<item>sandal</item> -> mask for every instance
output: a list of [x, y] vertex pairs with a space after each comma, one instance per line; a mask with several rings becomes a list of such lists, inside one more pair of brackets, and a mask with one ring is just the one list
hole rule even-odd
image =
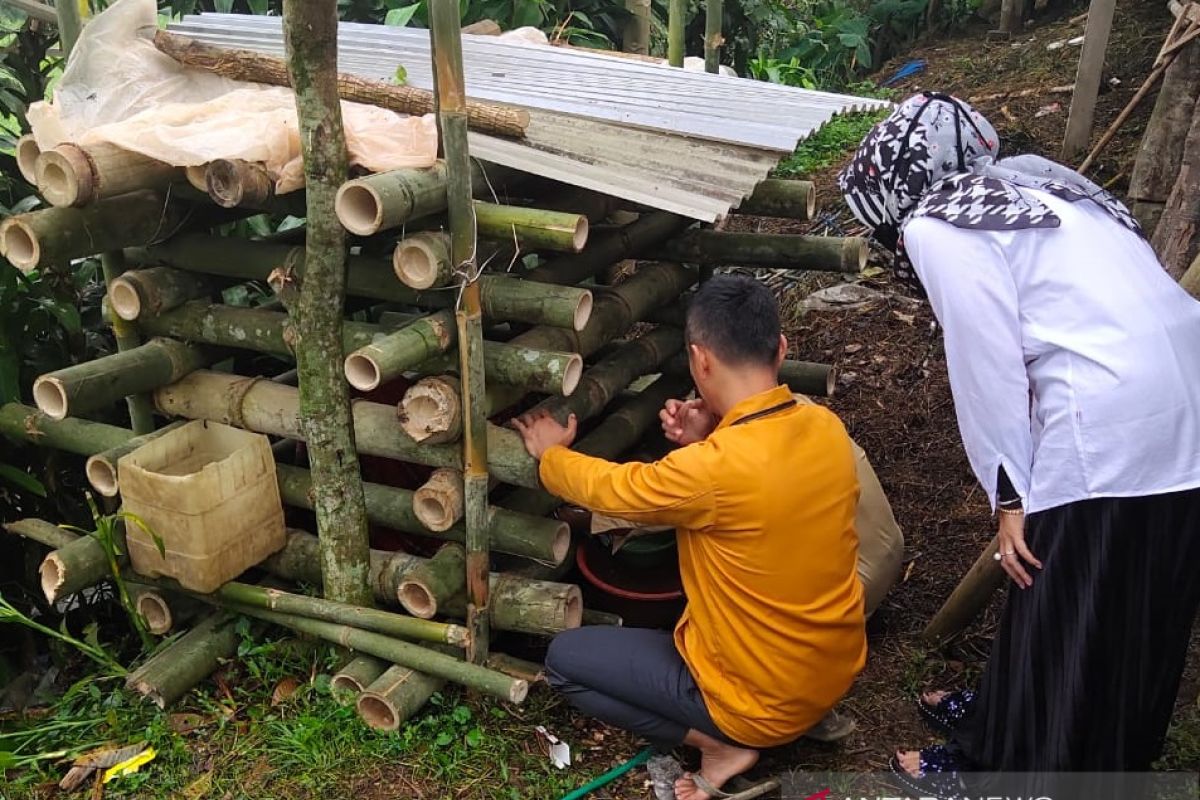
[[919, 774], [915, 776], [904, 769], [895, 754], [888, 762], [897, 782], [905, 789], [916, 793], [919, 797], [943, 800], [961, 800], [967, 788], [960, 773], [968, 770], [970, 764], [956, 748], [950, 745], [934, 745], [919, 750]]
[[975, 690], [966, 689], [946, 694], [938, 703], [932, 704], [925, 701], [922, 696], [918, 696], [916, 700], [918, 710], [923, 718], [939, 732], [949, 735], [956, 729], [958, 725], [968, 714], [976, 698]]
[[731, 793], [724, 791], [716, 787], [697, 772], [688, 775], [695, 785], [697, 789], [707, 794], [715, 800], [734, 797]]

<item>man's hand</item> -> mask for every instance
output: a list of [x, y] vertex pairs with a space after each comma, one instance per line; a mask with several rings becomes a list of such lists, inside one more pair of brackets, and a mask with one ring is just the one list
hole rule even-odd
[[571, 414], [565, 427], [561, 425], [546, 411], [528, 413], [512, 420], [513, 427], [519, 432], [530, 455], [539, 461], [546, 451], [552, 447], [559, 445], [569, 447], [574, 441], [577, 430], [577, 417]]
[[1032, 585], [1033, 579], [1026, 568], [1026, 564], [1041, 570], [1042, 564], [1031, 552], [1025, 542], [1024, 529], [1024, 514], [1001, 513], [998, 534], [999, 544], [998, 553], [1001, 557], [999, 561], [1001, 566], [1020, 588], [1025, 589]]
[[716, 427], [717, 419], [708, 409], [703, 399], [685, 401], [669, 399], [659, 415], [664, 435], [668, 440], [678, 445], [683, 446], [701, 441], [706, 438]]

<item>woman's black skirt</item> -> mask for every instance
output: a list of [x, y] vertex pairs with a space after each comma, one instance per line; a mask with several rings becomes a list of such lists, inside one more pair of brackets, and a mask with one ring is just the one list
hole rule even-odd
[[1192, 624], [1200, 601], [1200, 489], [1155, 496], [1085, 500], [1028, 516], [1026, 542], [1045, 567], [1039, 572], [1030, 567], [1034, 586], [1024, 590], [1010, 585], [1009, 597], [973, 709], [953, 739], [980, 769], [1007, 772], [1145, 771], [1160, 756], [1184, 667]]

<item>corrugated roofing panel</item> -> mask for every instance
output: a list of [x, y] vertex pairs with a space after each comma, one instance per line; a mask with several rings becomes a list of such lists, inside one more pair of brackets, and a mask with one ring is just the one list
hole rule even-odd
[[[715, 221], [741, 202], [782, 156], [837, 113], [887, 105], [877, 101], [677, 69], [578, 50], [504, 42], [493, 37], [463, 36], [467, 92], [472, 99], [520, 106], [529, 110], [532, 118], [525, 140], [516, 141], [472, 133], [472, 153], [479, 158], [706, 221]], [[433, 88], [428, 31], [342, 22], [339, 31], [339, 69], [375, 80], [391, 80], [401, 64], [412, 87]], [[242, 48], [281, 56], [284, 51], [279, 18], [205, 13], [171, 25], [171, 30], [223, 48]]]

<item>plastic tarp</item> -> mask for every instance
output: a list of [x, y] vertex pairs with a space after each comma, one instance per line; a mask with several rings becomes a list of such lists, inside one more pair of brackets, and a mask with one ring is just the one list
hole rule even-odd
[[[182, 66], [155, 48], [152, 39], [158, 23], [155, 0], [120, 0], [87, 24], [50, 102], [34, 103], [27, 114], [40, 149], [46, 150], [66, 141], [81, 145], [110, 143], [180, 167], [199, 166], [217, 159], [236, 159], [263, 163], [276, 179], [279, 194], [301, 188], [304, 183], [298, 121], [291, 89], [238, 82]], [[341, 103], [351, 164], [371, 172], [428, 167], [437, 159], [437, 133], [434, 115], [414, 117], [363, 104]]]

